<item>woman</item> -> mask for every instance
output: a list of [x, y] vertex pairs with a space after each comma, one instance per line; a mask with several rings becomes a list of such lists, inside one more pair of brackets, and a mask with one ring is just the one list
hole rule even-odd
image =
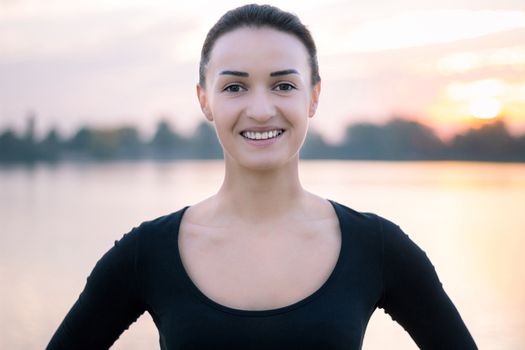
[[159, 330], [161, 349], [360, 349], [368, 320], [377, 307], [382, 308], [405, 329], [420, 347], [426, 349], [476, 349], [476, 345], [453, 304], [443, 289], [433, 266], [424, 252], [394, 223], [375, 214], [358, 212], [340, 203], [322, 198], [303, 189], [298, 176], [299, 152], [308, 129], [308, 120], [314, 116], [319, 99], [320, 85], [315, 45], [306, 27], [293, 15], [270, 6], [247, 5], [226, 13], [209, 32], [202, 50], [197, 96], [204, 115], [214, 124], [224, 152], [225, 168], [224, 182], [216, 194], [198, 203], [142, 224], [123, 236], [98, 262], [88, 278], [86, 286], [49, 343], [48, 349], [106, 349], [147, 309]]

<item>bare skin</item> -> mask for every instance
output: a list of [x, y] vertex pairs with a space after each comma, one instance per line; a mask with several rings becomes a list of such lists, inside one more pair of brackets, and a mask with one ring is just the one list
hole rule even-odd
[[[303, 204], [304, 211], [281, 216], [279, 220], [253, 225], [247, 222], [241, 222], [238, 217], [232, 217], [233, 223], [227, 225], [226, 218], [220, 215], [221, 200], [217, 195], [188, 208], [183, 217], [179, 233], [179, 251], [186, 271], [193, 282], [207, 297], [218, 303], [228, 307], [244, 310], [268, 310], [290, 305], [312, 294], [323, 285], [335, 267], [341, 246], [341, 235], [338, 221], [333, 208], [327, 201], [306, 192]], [[222, 219], [212, 221], [215, 215]]]
[[[301, 185], [298, 172], [299, 154], [308, 126], [308, 119], [314, 116], [320, 92], [320, 82], [312, 87], [307, 51], [298, 39], [288, 34], [267, 28], [240, 28], [221, 36], [214, 46], [207, 69], [205, 87], [197, 86], [197, 93], [201, 107], [207, 119], [214, 124], [225, 153], [225, 176], [222, 186], [216, 194], [188, 208], [183, 216], [179, 232], [179, 250], [186, 272], [197, 287], [212, 300], [228, 307], [245, 310], [268, 310], [290, 305], [310, 295], [322, 286], [332, 272], [338, 259], [341, 245], [341, 234], [338, 220], [332, 205], [326, 200], [305, 190]], [[262, 126], [276, 126], [285, 131], [274, 144], [263, 147], [253, 147], [240, 133], [245, 130]], [[246, 78], [223, 73], [227, 71], [247, 72]], [[291, 69], [294, 73], [276, 76], [271, 73]]]

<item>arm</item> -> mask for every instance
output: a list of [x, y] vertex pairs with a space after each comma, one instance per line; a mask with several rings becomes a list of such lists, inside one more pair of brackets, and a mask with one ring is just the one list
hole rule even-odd
[[384, 290], [378, 305], [408, 332], [411, 337], [421, 349], [478, 349], [456, 308], [444, 290], [434, 267], [424, 251], [415, 244], [397, 225], [381, 217], [384, 253], [383, 276]]
[[136, 228], [127, 233], [108, 250], [96, 264], [88, 278], [84, 289], [58, 328], [47, 346], [45, 350], [74, 349], [108, 349], [116, 340], [145, 310], [138, 293], [136, 279], [136, 262], [138, 243], [138, 232]]

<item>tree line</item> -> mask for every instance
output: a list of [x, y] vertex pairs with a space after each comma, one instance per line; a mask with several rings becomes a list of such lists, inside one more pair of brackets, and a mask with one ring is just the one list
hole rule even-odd
[[[301, 159], [394, 160], [449, 160], [472, 161], [525, 162], [525, 134], [515, 137], [509, 134], [505, 122], [501, 119], [456, 135], [447, 143], [443, 142], [430, 127], [417, 122], [400, 118], [393, 118], [382, 125], [364, 122], [347, 125], [342, 143], [335, 145], [327, 143], [317, 132], [310, 130], [300, 153]], [[30, 117], [23, 135], [19, 135], [11, 129], [0, 131], [0, 163], [79, 161], [100, 161], [152, 159], [161, 160], [192, 159], [223, 159], [222, 149], [211, 123], [204, 121], [197, 127], [193, 135], [186, 137], [174, 131], [167, 119], [158, 122], [154, 135], [148, 140], [141, 140], [138, 129], [132, 126], [124, 126], [116, 128], [101, 128], [81, 127], [69, 138], [63, 138], [55, 128], [51, 129], [44, 138], [39, 139], [35, 137], [35, 117]]]

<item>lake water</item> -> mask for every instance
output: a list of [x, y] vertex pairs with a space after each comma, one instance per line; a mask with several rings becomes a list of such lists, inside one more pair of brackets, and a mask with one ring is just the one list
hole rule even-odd
[[[172, 212], [214, 194], [223, 180], [223, 161], [164, 162], [40, 165], [31, 168], [23, 167], [0, 168], [0, 349], [43, 349], [80, 293], [94, 264], [122, 235], [141, 222]], [[525, 252], [525, 164], [440, 162], [302, 161], [300, 171], [303, 186], [310, 191], [360, 211], [374, 212], [395, 222], [426, 252], [436, 269], [446, 291], [458, 309], [480, 349], [495, 349], [516, 350], [525, 348]], [[382, 310], [377, 308], [367, 327], [363, 349], [417, 349], [409, 335]], [[159, 349], [158, 333], [147, 311], [117, 341], [112, 349]]]

